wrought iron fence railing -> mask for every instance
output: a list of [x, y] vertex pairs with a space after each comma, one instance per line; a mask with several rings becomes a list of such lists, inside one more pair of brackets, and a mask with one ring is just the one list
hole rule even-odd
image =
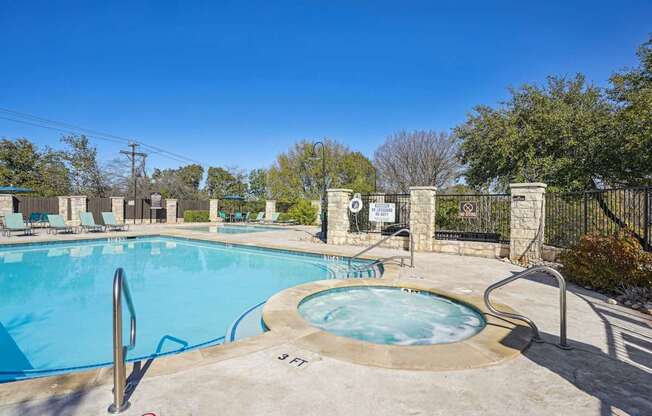
[[648, 251], [652, 250], [652, 186], [644, 187], [598, 190], [581, 192], [559, 193], [548, 192], [545, 196], [545, 222], [544, 243], [548, 245], [565, 248], [577, 243], [582, 235], [591, 234], [610, 235], [624, 229], [628, 230], [641, 244]]
[[509, 243], [510, 237], [510, 225], [511, 205], [510, 194], [437, 194], [436, 201], [435, 238], [441, 240], [475, 241]]
[[[361, 194], [362, 208], [358, 213], [353, 213], [349, 211], [349, 222], [350, 232], [375, 233], [379, 233], [388, 235], [402, 228], [409, 228], [410, 218], [410, 194]], [[394, 210], [395, 214], [394, 221], [390, 222], [377, 222], [369, 221], [369, 208], [371, 203], [387, 203], [394, 204]]]

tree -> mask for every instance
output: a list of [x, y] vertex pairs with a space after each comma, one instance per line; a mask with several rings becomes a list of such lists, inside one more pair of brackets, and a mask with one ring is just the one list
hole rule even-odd
[[209, 167], [207, 177], [206, 186], [206, 190], [210, 197], [220, 199], [227, 195], [238, 195], [243, 196], [246, 191], [246, 184], [244, 181], [244, 174], [236, 169], [235, 168], [227, 169], [220, 167]]
[[608, 95], [613, 101], [617, 108], [615, 119], [615, 130], [618, 135], [618, 140], [621, 144], [621, 150], [618, 154], [617, 164], [625, 168], [615, 170], [611, 175], [613, 182], [634, 185], [648, 184], [652, 183], [652, 35], [638, 50], [639, 65], [635, 68], [617, 73], [611, 77]]
[[46, 147], [41, 151], [27, 139], [22, 138], [15, 140], [3, 139], [0, 143], [0, 185], [13, 185], [32, 189], [35, 193], [45, 196], [64, 195], [70, 192], [69, 172], [66, 167], [61, 153]]
[[153, 191], [159, 192], [165, 198], [192, 199], [199, 199], [206, 196], [199, 190], [200, 183], [203, 176], [203, 168], [199, 165], [189, 165], [174, 169], [153, 169], [151, 184], [147, 187]]
[[199, 191], [200, 184], [204, 173], [204, 169], [201, 165], [197, 164], [191, 164], [178, 168], [176, 172], [182, 182], [191, 189], [197, 192]]
[[252, 169], [249, 173], [248, 176], [248, 195], [249, 199], [256, 200], [264, 199], [266, 196], [266, 182], [267, 170], [260, 168], [256, 169]]
[[[292, 202], [302, 199], [319, 199], [322, 192], [323, 173], [322, 168], [322, 150], [320, 145], [315, 148], [317, 154], [313, 154], [313, 143], [305, 140], [296, 143], [287, 152], [278, 155], [275, 164], [267, 171], [267, 190], [271, 197], [278, 200]], [[366, 192], [373, 188], [373, 169], [368, 159], [359, 153], [351, 152], [349, 148], [332, 140], [325, 139], [324, 144], [324, 150], [326, 162], [326, 188], [347, 186], [352, 188], [355, 192]]]
[[430, 131], [400, 131], [388, 137], [384, 143], [376, 151], [374, 155], [374, 163], [378, 169], [379, 179], [384, 189], [391, 192], [399, 192], [408, 193], [410, 186], [432, 186], [443, 187], [450, 184], [458, 177], [459, 163], [456, 156], [457, 149], [457, 143], [454, 137], [443, 132]]
[[587, 189], [598, 183], [611, 183], [615, 177], [613, 172], [624, 168], [618, 161], [619, 143], [615, 139], [613, 128], [613, 108], [599, 89], [586, 83], [584, 77], [578, 74], [573, 78], [549, 77], [545, 86], [525, 85], [518, 89], [510, 89], [511, 97], [496, 108], [485, 106], [476, 107], [465, 123], [455, 128], [454, 132], [461, 142], [459, 155], [466, 168], [464, 175], [468, 184], [475, 187], [497, 187], [504, 190], [509, 182], [546, 182], [552, 189], [567, 190]]
[[63, 154], [63, 157], [66, 162], [71, 184], [72, 192], [82, 195], [95, 196], [101, 197], [105, 196], [107, 188], [104, 182], [97, 160], [97, 150], [89, 144], [88, 138], [83, 135], [78, 136], [74, 135], [65, 136], [60, 140], [69, 147]]

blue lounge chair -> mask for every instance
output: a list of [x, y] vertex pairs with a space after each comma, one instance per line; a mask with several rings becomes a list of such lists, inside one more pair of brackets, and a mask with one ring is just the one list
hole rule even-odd
[[60, 232], [64, 232], [73, 233], [74, 231], [73, 227], [65, 224], [64, 218], [60, 215], [48, 214], [47, 219], [49, 224], [48, 233], [54, 233], [56, 234]]
[[105, 227], [110, 231], [128, 231], [128, 224], [121, 224], [117, 223], [117, 221], [113, 212], [102, 212], [102, 216]]
[[12, 213], [10, 214], [6, 214], [4, 218], [5, 223], [3, 233], [8, 236], [10, 236], [12, 232], [21, 232], [25, 235], [33, 235], [33, 231], [32, 227], [28, 225], [24, 222], [23, 217], [21, 213]]
[[234, 215], [234, 221], [236, 222], [240, 222], [244, 221], [244, 217], [241, 212], [236, 212]]
[[264, 212], [259, 212], [256, 217], [256, 218], [249, 220], [252, 222], [262, 222], [264, 219]]
[[82, 230], [89, 232], [101, 232], [105, 231], [104, 226], [96, 224], [92, 213], [88, 212], [82, 212], [79, 214], [81, 225]]

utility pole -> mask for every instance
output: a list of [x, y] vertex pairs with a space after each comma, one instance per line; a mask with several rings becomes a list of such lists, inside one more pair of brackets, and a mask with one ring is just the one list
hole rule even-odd
[[136, 218], [136, 210], [137, 188], [136, 162], [136, 157], [143, 157], [143, 162], [147, 155], [147, 154], [141, 152], [137, 152], [136, 149], [139, 145], [134, 142], [127, 145], [132, 148], [130, 151], [122, 150], [119, 153], [124, 154], [131, 160], [131, 165], [133, 185], [134, 208], [134, 225]]

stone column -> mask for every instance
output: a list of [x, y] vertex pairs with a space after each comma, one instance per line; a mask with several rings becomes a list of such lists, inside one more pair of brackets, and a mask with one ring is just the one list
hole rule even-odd
[[328, 216], [327, 241], [329, 244], [342, 245], [347, 244], [347, 236], [349, 232], [349, 223], [348, 206], [352, 193], [352, 189], [327, 189], [328, 198], [327, 210]]
[[10, 214], [14, 212], [13, 196], [9, 194], [1, 194], [0, 197], [0, 217], [4, 217], [6, 214]]
[[219, 200], [217, 199], [210, 199], [209, 204], [209, 221], [214, 222], [216, 222], [220, 220], [218, 213], [219, 207]]
[[125, 223], [124, 197], [111, 197], [111, 203], [112, 211], [118, 223]]
[[[69, 196], [70, 202], [70, 209], [71, 219], [70, 221], [71, 225], [77, 226], [81, 223], [80, 218], [80, 213], [87, 212], [87, 197], [82, 195], [83, 196]], [[100, 221], [96, 217], [96, 221]]]
[[265, 209], [265, 217], [264, 217], [266, 221], [270, 221], [272, 217], [272, 216], [276, 211], [276, 201], [274, 200], [266, 200]]
[[541, 260], [545, 220], [545, 190], [547, 185], [543, 183], [510, 183], [511, 197], [510, 247], [510, 261], [526, 266]]
[[315, 220], [315, 224], [320, 225], [321, 225], [321, 209], [322, 209], [320, 200], [312, 200], [311, 202], [311, 206], [317, 209], [317, 215]]
[[414, 244], [414, 250], [421, 251], [433, 251], [433, 242], [435, 227], [436, 205], [436, 187], [430, 186], [418, 186], [416, 187], [410, 187], [410, 229]]
[[65, 196], [58, 196], [58, 213], [63, 217], [64, 221], [68, 221], [68, 201], [69, 197]]
[[166, 213], [166, 223], [176, 223], [177, 221], [177, 199], [166, 199], [165, 201]]

